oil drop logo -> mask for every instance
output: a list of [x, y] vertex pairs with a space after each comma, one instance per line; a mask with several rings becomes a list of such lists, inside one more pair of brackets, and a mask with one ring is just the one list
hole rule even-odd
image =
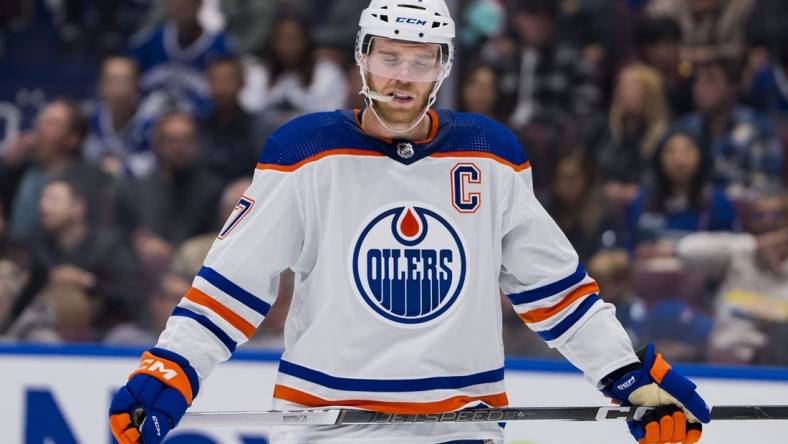
[[350, 254], [350, 269], [360, 301], [376, 315], [399, 326], [425, 326], [446, 316], [462, 295], [467, 269], [467, 255], [462, 238], [458, 231], [447, 218], [434, 209], [421, 204], [406, 203], [393, 205], [374, 212], [362, 226], [355, 237]]

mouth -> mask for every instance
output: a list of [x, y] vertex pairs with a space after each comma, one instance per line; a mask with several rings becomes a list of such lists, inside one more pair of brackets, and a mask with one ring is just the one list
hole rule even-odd
[[391, 97], [393, 97], [393, 102], [401, 104], [407, 104], [411, 103], [414, 99], [413, 97], [405, 93], [397, 91], [395, 91], [388, 94]]

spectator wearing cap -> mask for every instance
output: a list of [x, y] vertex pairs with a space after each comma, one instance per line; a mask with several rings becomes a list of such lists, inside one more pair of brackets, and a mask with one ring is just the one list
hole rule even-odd
[[11, 204], [9, 236], [15, 242], [30, 242], [39, 230], [39, 204], [41, 192], [48, 177], [67, 171], [73, 171], [87, 180], [98, 189], [108, 184], [107, 177], [96, 168], [84, 162], [81, 157], [83, 142], [87, 132], [87, 122], [78, 104], [70, 99], [54, 99], [40, 113], [31, 132], [22, 135], [20, 151], [28, 152], [32, 161], [21, 180]]
[[722, 189], [710, 184], [711, 160], [707, 151], [702, 148], [696, 136], [682, 129], [676, 129], [666, 136], [653, 155], [653, 184], [641, 186], [635, 198], [626, 208], [626, 228], [620, 241], [632, 249], [636, 247], [645, 250], [660, 242], [675, 243], [679, 238], [688, 233], [700, 231], [734, 231], [738, 225], [735, 208]]
[[683, 117], [677, 125], [699, 135], [703, 150], [710, 150], [713, 162], [712, 180], [717, 185], [725, 188], [732, 197], [740, 196], [744, 190], [767, 190], [779, 187], [782, 181], [783, 161], [782, 148], [769, 121], [755, 110], [739, 103], [739, 81], [741, 73], [741, 65], [733, 60], [717, 59], [697, 66], [693, 90], [696, 111]]
[[156, 125], [153, 143], [158, 165], [150, 176], [142, 179], [128, 178], [121, 183], [117, 219], [127, 232], [132, 235], [132, 244], [146, 271], [160, 270], [168, 263], [175, 247], [188, 238], [212, 230], [216, 221], [214, 217], [222, 187], [220, 179], [209, 171], [199, 160], [200, 150], [197, 124], [189, 114], [178, 112], [163, 116]]
[[788, 328], [788, 199], [783, 192], [766, 193], [750, 202], [743, 213], [745, 233], [705, 232], [688, 235], [679, 241], [676, 247], [677, 254], [690, 268], [719, 282], [716, 298], [716, 324], [710, 338], [710, 359], [717, 362], [753, 363], [780, 365], [788, 365], [788, 357], [784, 351]]
[[85, 144], [84, 157], [89, 161], [99, 166], [105, 172], [113, 176], [126, 175], [142, 177], [150, 173], [155, 163], [155, 157], [150, 150], [150, 139], [155, 117], [151, 110], [145, 110], [140, 107], [139, 72], [136, 60], [121, 56], [113, 56], [105, 59], [102, 64], [99, 85], [100, 100], [97, 108], [89, 118], [90, 131]]
[[200, 123], [201, 160], [209, 169], [226, 183], [238, 178], [251, 175], [255, 168], [258, 156], [266, 137], [264, 127], [253, 115], [242, 108], [239, 101], [239, 94], [244, 85], [244, 70], [239, 60], [235, 58], [220, 58], [212, 60], [208, 69], [208, 77], [211, 102], [210, 112]]
[[132, 37], [130, 44], [130, 55], [137, 60], [142, 74], [141, 83], [144, 96], [143, 108], [164, 112], [175, 109], [194, 114], [201, 112], [208, 97], [208, 88], [206, 74], [208, 63], [212, 58], [231, 55], [235, 53], [234, 45], [225, 33], [206, 30], [199, 22], [197, 15], [203, 0], [166, 0], [167, 12], [167, 20], [163, 25], [143, 30]]
[[[130, 248], [118, 233], [93, 223], [91, 213], [96, 211], [97, 192], [88, 181], [78, 174], [70, 172], [52, 178], [44, 187], [39, 205], [41, 230], [31, 247], [30, 280], [14, 305], [12, 316], [18, 316], [34, 300], [41, 289], [46, 287], [71, 288], [90, 296], [90, 303], [97, 316], [90, 316], [96, 328], [104, 328], [114, 322], [131, 317], [140, 288], [137, 262]], [[56, 298], [59, 291], [53, 290]]]
[[668, 100], [671, 115], [678, 116], [693, 110], [692, 94], [691, 64], [681, 61], [680, 53], [681, 41], [681, 30], [679, 24], [673, 19], [667, 16], [657, 17], [644, 16], [637, 23], [637, 27], [635, 31], [635, 42], [639, 59], [643, 63], [656, 70], [661, 74]]

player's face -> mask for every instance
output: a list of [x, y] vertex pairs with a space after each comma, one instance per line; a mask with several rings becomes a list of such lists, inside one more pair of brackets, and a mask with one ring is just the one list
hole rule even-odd
[[395, 127], [407, 127], [420, 117], [428, 103], [430, 94], [442, 73], [441, 54], [439, 45], [407, 42], [374, 37], [369, 54], [365, 55], [362, 62], [370, 89], [378, 93], [395, 97], [391, 102], [376, 102], [376, 109], [382, 118]]

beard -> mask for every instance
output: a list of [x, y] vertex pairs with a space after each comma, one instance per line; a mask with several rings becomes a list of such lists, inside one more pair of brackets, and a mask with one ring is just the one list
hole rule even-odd
[[403, 92], [414, 98], [407, 104], [403, 104], [392, 102], [384, 102], [373, 100], [375, 108], [381, 119], [385, 120], [387, 123], [396, 129], [404, 129], [409, 127], [415, 123], [423, 114], [429, 102], [429, 94], [434, 86], [432, 82], [428, 91], [419, 93], [413, 83], [394, 82], [379, 89], [370, 78], [370, 89], [382, 94], [395, 90]]

